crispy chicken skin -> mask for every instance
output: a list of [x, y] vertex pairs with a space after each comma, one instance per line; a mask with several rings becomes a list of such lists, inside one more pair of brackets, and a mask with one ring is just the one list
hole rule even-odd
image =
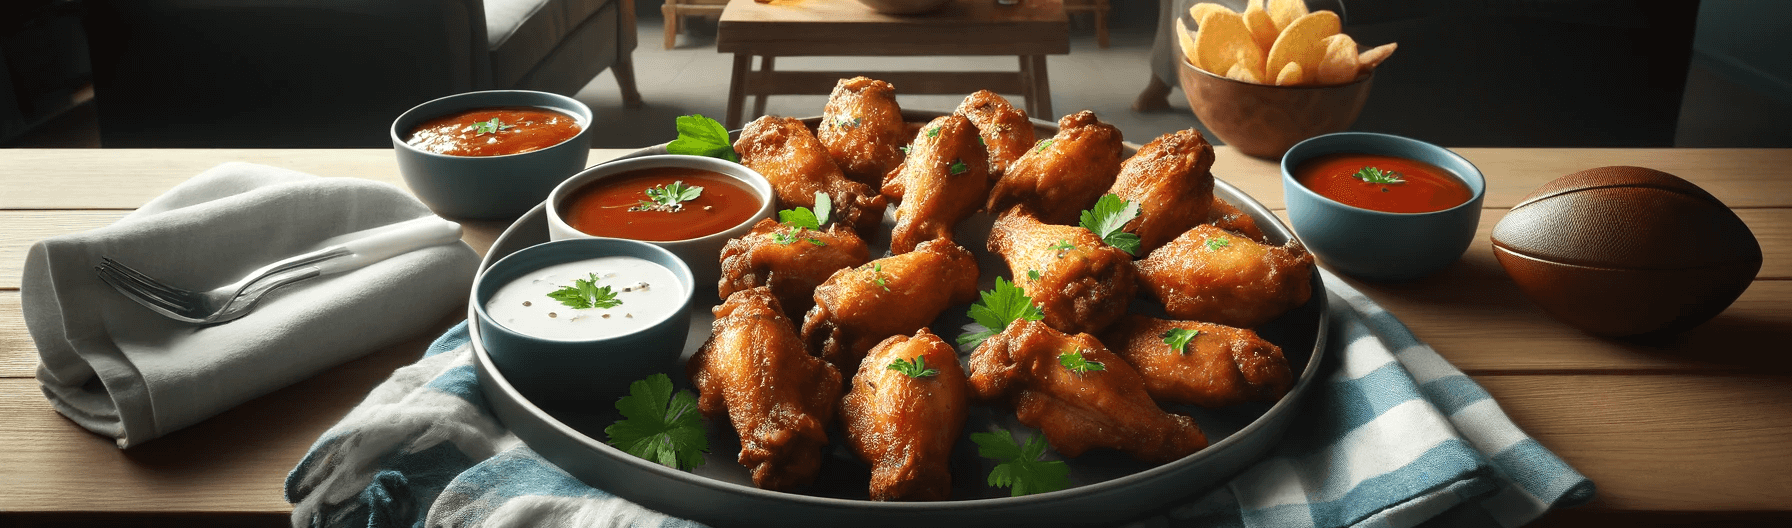
[[1313, 257], [1295, 240], [1283, 246], [1268, 246], [1204, 223], [1195, 227], [1136, 263], [1142, 287], [1163, 304], [1167, 313], [1178, 319], [1202, 321], [1243, 328], [1255, 328], [1307, 302], [1311, 294], [1310, 276], [1313, 272]]
[[[1139, 315], [1127, 315], [1100, 339], [1142, 375], [1148, 393], [1159, 403], [1190, 404], [1210, 408], [1214, 408], [1249, 402], [1275, 402], [1289, 391], [1293, 382], [1291, 368], [1279, 347], [1259, 337], [1254, 331], [1195, 321], [1171, 321]], [[1198, 331], [1181, 350], [1172, 349], [1164, 340], [1172, 328]]]
[[[968, 369], [972, 391], [981, 400], [1010, 402], [1022, 423], [1042, 430], [1052, 448], [1066, 457], [1075, 457], [1094, 447], [1115, 448], [1143, 461], [1159, 463], [1175, 460], [1206, 447], [1208, 441], [1191, 417], [1164, 412], [1149, 396], [1139, 373], [1089, 334], [1067, 335], [1037, 321], [1017, 320], [1001, 333], [986, 340], [971, 356]], [[1101, 364], [1105, 370], [1074, 372], [1061, 364], [1060, 355], [1079, 351], [1085, 360]]]
[[808, 128], [795, 118], [764, 116], [748, 124], [734, 145], [741, 164], [762, 174], [769, 180], [777, 197], [779, 210], [800, 207], [814, 208], [816, 192], [824, 192], [830, 195], [834, 220], [851, 225], [858, 233], [869, 233], [880, 226], [887, 202], [872, 187], [846, 178]]
[[853, 268], [840, 270], [817, 288], [813, 297], [816, 304], [807, 314], [802, 326], [802, 336], [810, 351], [830, 361], [844, 372], [855, 373], [865, 353], [889, 336], [910, 334], [931, 324], [938, 315], [950, 306], [968, 303], [976, 298], [979, 272], [975, 257], [968, 251], [947, 240], [932, 240], [920, 244], [915, 251], [881, 259]]
[[1045, 324], [1066, 332], [1099, 332], [1125, 313], [1137, 287], [1131, 255], [1106, 244], [1092, 232], [1081, 227], [1045, 224], [1026, 214], [1012, 211], [997, 218], [987, 242], [987, 249], [1003, 257], [1011, 269], [1014, 284], [1022, 288], [1043, 311]]
[[1260, 243], [1267, 243], [1267, 238], [1253, 218], [1236, 207], [1215, 196], [1209, 211], [1208, 224], [1245, 236]]
[[1030, 149], [1013, 163], [994, 186], [988, 199], [986, 209], [995, 213], [1004, 212], [1019, 204], [1046, 223], [1067, 225], [1076, 223], [1082, 210], [1090, 208], [1113, 184], [1120, 168], [1123, 145], [1122, 134], [1118, 129], [1098, 120], [1093, 112], [1085, 110], [1059, 119], [1059, 133], [1037, 146]]
[[893, 173], [893, 177], [885, 189], [898, 188], [907, 189], [895, 212], [896, 223], [891, 236], [890, 249], [892, 254], [906, 253], [925, 240], [952, 239], [954, 226], [981, 208], [989, 190], [987, 154], [975, 128], [966, 117], [954, 114], [933, 119], [917, 136], [906, 160]]
[[895, 97], [895, 88], [890, 83], [861, 76], [839, 80], [823, 110], [822, 119], [817, 132], [818, 139], [848, 178], [875, 187], [880, 186], [885, 174], [902, 162], [904, 155], [900, 148], [906, 145], [910, 136]]
[[1036, 132], [1025, 111], [1014, 107], [1004, 98], [986, 89], [970, 94], [953, 112], [966, 117], [975, 125], [989, 153], [989, 164], [988, 175], [993, 179], [999, 179], [1015, 161], [1036, 144]]
[[1149, 253], [1194, 226], [1207, 221], [1213, 196], [1213, 177], [1210, 171], [1215, 159], [1213, 148], [1199, 131], [1187, 129], [1161, 136], [1142, 147], [1137, 153], [1122, 163], [1118, 176], [1109, 192], [1139, 205], [1140, 215], [1126, 226], [1125, 230], [1140, 236], [1140, 254]]
[[812, 306], [814, 289], [836, 271], [866, 263], [869, 259], [869, 246], [852, 230], [836, 223], [821, 231], [787, 226], [768, 218], [756, 223], [751, 232], [727, 242], [720, 255], [721, 275], [718, 285], [719, 298], [726, 299], [735, 292], [766, 285], [778, 299], [788, 317], [799, 318]]
[[[871, 500], [945, 500], [952, 489], [948, 463], [953, 447], [963, 430], [968, 413], [968, 387], [954, 348], [924, 328], [913, 336], [897, 335], [883, 341], [868, 353], [841, 404], [841, 417], [851, 449], [872, 466], [870, 493]], [[911, 362], [920, 357], [925, 367], [938, 373], [917, 379], [888, 367], [899, 359]]]
[[830, 364], [809, 354], [770, 290], [762, 287], [737, 292], [716, 308], [711, 337], [686, 364], [687, 372], [698, 392], [698, 410], [713, 420], [726, 416], [740, 436], [739, 463], [750, 470], [756, 487], [773, 490], [791, 490], [809, 484], [818, 472], [823, 456], [822, 449], [829, 443], [826, 426], [833, 417], [842, 391], [841, 373]]

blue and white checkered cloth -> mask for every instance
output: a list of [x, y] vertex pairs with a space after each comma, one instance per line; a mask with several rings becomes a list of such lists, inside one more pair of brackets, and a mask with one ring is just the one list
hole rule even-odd
[[[1593, 498], [1594, 484], [1513, 424], [1486, 391], [1413, 336], [1396, 318], [1333, 276], [1327, 275], [1332, 325], [1327, 361], [1300, 418], [1269, 456], [1219, 488], [1139, 519], [1091, 519], [1089, 524], [1175, 526], [1328, 527], [1488, 526], [1509, 527], [1525, 524], [1553, 508], [1579, 505]], [[700, 526], [655, 512], [580, 482], [523, 445], [494, 419], [477, 384], [464, 322], [433, 343], [421, 361], [398, 370], [320, 439], [286, 479], [294, 526]]]

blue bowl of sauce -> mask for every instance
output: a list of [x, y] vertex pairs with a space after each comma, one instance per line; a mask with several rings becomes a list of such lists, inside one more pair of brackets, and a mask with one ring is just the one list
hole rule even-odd
[[[1290, 225], [1303, 243], [1326, 267], [1343, 274], [1370, 281], [1403, 281], [1419, 279], [1446, 268], [1460, 259], [1476, 236], [1486, 185], [1484, 175], [1471, 163], [1451, 150], [1417, 140], [1393, 135], [1359, 132], [1341, 132], [1309, 138], [1291, 147], [1279, 162]], [[1317, 181], [1319, 177], [1343, 180]]]
[[626, 393], [630, 383], [656, 373], [679, 376], [678, 362], [689, 331], [689, 308], [697, 284], [688, 265], [668, 250], [648, 243], [622, 239], [566, 239], [528, 247], [499, 260], [475, 279], [472, 299], [483, 345], [495, 365], [514, 386], [533, 400], [587, 402], [609, 401]]

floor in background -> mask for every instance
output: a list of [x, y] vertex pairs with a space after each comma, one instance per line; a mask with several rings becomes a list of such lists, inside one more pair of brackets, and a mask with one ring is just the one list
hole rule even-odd
[[[673, 124], [676, 116], [698, 113], [719, 119], [724, 115], [732, 56], [715, 52], [713, 22], [694, 21], [692, 30], [680, 35], [676, 49], [662, 49], [662, 20], [657, 10], [641, 12], [635, 61], [638, 86], [647, 105], [641, 109], [624, 109], [612, 71], [604, 72], [576, 95], [596, 112], [595, 147], [633, 148], [670, 140], [676, 135]], [[1138, 113], [1130, 109], [1133, 100], [1149, 80], [1148, 58], [1153, 32], [1146, 24], [1111, 25], [1111, 47], [1099, 50], [1087, 25], [1073, 22], [1071, 53], [1047, 58], [1055, 117], [1086, 109], [1118, 127], [1129, 141], [1142, 144], [1164, 133], [1199, 126], [1179, 89], [1169, 95], [1170, 112]], [[1695, 61], [1691, 67], [1675, 145], [1685, 147], [1792, 147], [1792, 101], [1772, 97], [1727, 79]], [[879, 70], [1018, 70], [1016, 57], [896, 57], [892, 58], [792, 57], [778, 59], [778, 69]], [[89, 148], [100, 147], [94, 103], [88, 102], [7, 143], [4, 147]], [[820, 115], [826, 96], [774, 96], [767, 102], [766, 113], [799, 117]], [[904, 95], [897, 99], [904, 108], [951, 111], [963, 97]]]

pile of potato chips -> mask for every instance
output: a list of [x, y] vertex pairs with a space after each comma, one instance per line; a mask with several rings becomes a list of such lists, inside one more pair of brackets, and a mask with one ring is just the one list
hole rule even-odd
[[1346, 84], [1371, 71], [1395, 50], [1397, 44], [1391, 43], [1360, 52], [1353, 38], [1340, 32], [1341, 22], [1336, 13], [1322, 10], [1309, 12], [1303, 0], [1267, 0], [1250, 0], [1246, 10], [1239, 14], [1220, 4], [1196, 3], [1190, 10], [1191, 18], [1197, 22], [1198, 32], [1181, 25], [1179, 35], [1182, 49], [1190, 63], [1205, 71], [1244, 82], [1282, 86], [1324, 86]]

